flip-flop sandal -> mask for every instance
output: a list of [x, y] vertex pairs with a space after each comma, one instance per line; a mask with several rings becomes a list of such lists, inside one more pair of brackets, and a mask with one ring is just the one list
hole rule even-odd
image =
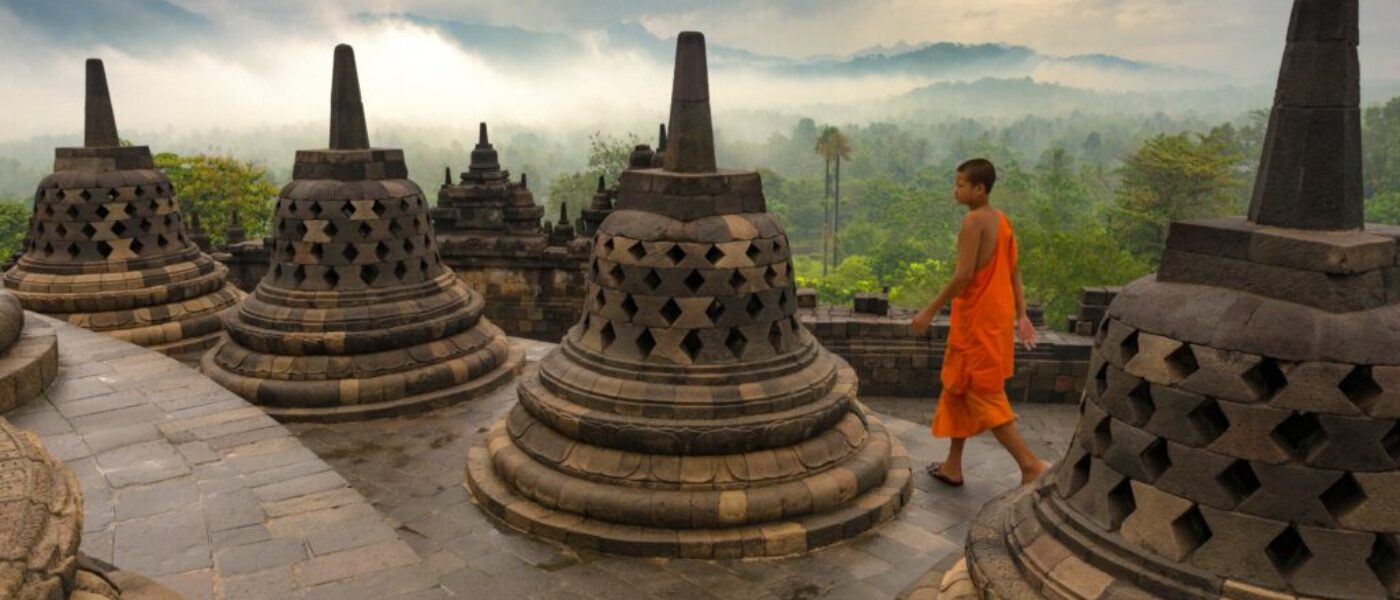
[[961, 487], [965, 484], [963, 480], [956, 480], [941, 473], [941, 469], [942, 463], [935, 462], [929, 464], [925, 472], [935, 479], [948, 486], [955, 488]]

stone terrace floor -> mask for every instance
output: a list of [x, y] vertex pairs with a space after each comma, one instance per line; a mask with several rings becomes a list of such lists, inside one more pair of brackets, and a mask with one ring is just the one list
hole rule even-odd
[[[527, 537], [485, 516], [472, 503], [462, 483], [466, 450], [472, 436], [482, 434], [514, 404], [513, 385], [482, 399], [424, 415], [345, 424], [293, 424], [289, 426], [302, 441], [328, 462], [396, 525], [397, 534], [421, 556], [449, 594], [498, 600], [591, 598], [780, 600], [893, 598], [907, 593], [932, 566], [962, 547], [968, 521], [986, 501], [1020, 481], [1014, 463], [988, 434], [968, 442], [965, 487], [948, 489], [921, 472], [926, 462], [941, 459], [947, 443], [933, 440], [927, 430], [934, 402], [888, 398], [864, 399], [906, 447], [917, 468], [911, 502], [895, 520], [857, 539], [796, 558], [716, 561], [623, 558], [572, 549]], [[1078, 413], [1069, 405], [1025, 405], [1017, 407], [1024, 433], [1034, 450], [1046, 460], [1057, 460], [1065, 451]], [[518, 339], [527, 349], [527, 359], [533, 364], [554, 345]]]
[[[43, 395], [6, 416], [18, 426], [39, 433], [48, 449], [75, 471], [83, 488], [85, 507], [83, 550], [98, 559], [147, 574], [193, 600], [457, 598], [608, 598], [741, 599], [890, 598], [909, 593], [928, 569], [960, 549], [968, 520], [984, 502], [1017, 482], [1014, 465], [988, 435], [969, 442], [966, 487], [950, 490], [917, 471], [911, 503], [894, 521], [855, 540], [797, 558], [732, 561], [634, 559], [583, 553], [531, 539], [494, 523], [475, 508], [462, 484], [467, 443], [508, 411], [515, 399], [510, 385], [483, 399], [424, 415], [346, 424], [277, 424], [254, 407], [177, 362], [125, 343], [54, 322], [60, 345], [60, 379]], [[933, 403], [906, 399], [866, 398], [920, 466], [940, 457], [946, 446], [929, 438], [926, 427]], [[1018, 406], [1027, 438], [1042, 458], [1057, 459], [1066, 447], [1077, 414], [1073, 406]], [[521, 340], [533, 362], [553, 345]]]

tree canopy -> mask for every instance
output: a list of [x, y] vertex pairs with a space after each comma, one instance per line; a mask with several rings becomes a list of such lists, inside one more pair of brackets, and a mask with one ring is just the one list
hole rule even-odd
[[170, 153], [161, 153], [154, 157], [157, 168], [164, 172], [173, 184], [182, 212], [186, 218], [197, 215], [212, 244], [222, 244], [225, 240], [225, 229], [233, 215], [237, 214], [249, 238], [261, 237], [266, 234], [275, 206], [275, 198], [279, 190], [272, 182], [264, 169], [257, 165], [229, 157], [196, 155], [182, 156]]

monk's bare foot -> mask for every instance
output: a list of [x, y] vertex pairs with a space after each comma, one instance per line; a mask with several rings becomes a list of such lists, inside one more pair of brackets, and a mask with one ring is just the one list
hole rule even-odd
[[1035, 481], [1048, 470], [1049, 464], [1038, 460], [1033, 468], [1022, 468], [1022, 479], [1021, 484], [1024, 485]]
[[939, 463], [935, 462], [928, 465], [926, 472], [932, 477], [951, 487], [960, 487], [965, 484], [959, 467], [952, 467], [947, 463]]

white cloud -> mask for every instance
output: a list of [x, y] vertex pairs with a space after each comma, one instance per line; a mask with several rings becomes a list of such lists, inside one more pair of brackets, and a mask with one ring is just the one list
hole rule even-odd
[[[0, 83], [13, 118], [0, 123], [0, 140], [74, 131], [81, 125], [83, 58], [105, 57], [120, 128], [148, 130], [323, 123], [326, 116], [332, 45], [343, 41], [355, 45], [370, 123], [469, 124], [480, 120], [594, 126], [651, 124], [664, 119], [670, 79], [669, 67], [639, 54], [607, 48], [597, 30], [630, 19], [665, 37], [687, 28], [705, 31], [711, 42], [782, 56], [840, 54], [899, 41], [1008, 42], [1059, 55], [1102, 53], [1227, 73], [1244, 82], [1269, 82], [1278, 63], [1290, 3], [1283, 0], [885, 0], [653, 0], [649, 2], [552, 0], [314, 0], [296, 3], [277, 0], [170, 0], [218, 25], [209, 39], [171, 40], [168, 50], [157, 52], [65, 46], [15, 18], [0, 0]], [[570, 60], [532, 70], [516, 70], [489, 63], [430, 30], [405, 24], [366, 24], [353, 17], [358, 13], [413, 12], [432, 17], [574, 33], [584, 49]], [[904, 91], [925, 83], [898, 77], [799, 81], [739, 70], [716, 70], [712, 87], [717, 107], [732, 110], [794, 109], [836, 101], [854, 103]], [[1363, 0], [1364, 72], [1369, 79], [1400, 79], [1400, 1]], [[1073, 85], [1099, 85], [1094, 73], [1064, 67], [1046, 68], [1038, 75]]]

